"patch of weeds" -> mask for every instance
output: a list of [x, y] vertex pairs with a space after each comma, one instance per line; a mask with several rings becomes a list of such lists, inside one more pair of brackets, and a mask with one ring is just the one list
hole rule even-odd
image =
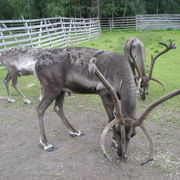
[[157, 139], [161, 139], [161, 136], [160, 135], [156, 135], [155, 138]]
[[59, 175], [54, 173], [55, 174], [48, 174], [48, 176], [53, 177], [59, 177]]
[[147, 171], [149, 171], [151, 169], [147, 167], [142, 168]]
[[178, 123], [176, 124], [180, 125], [180, 118], [175, 116], [173, 116], [172, 118], [171, 116], [171, 121], [174, 123]]
[[15, 125], [19, 123], [21, 121], [17, 120], [14, 120], [10, 122], [11, 125]]
[[176, 157], [172, 157], [171, 156], [170, 161], [175, 162], [179, 161], [178, 160]]
[[143, 135], [138, 137], [141, 139], [144, 139], [145, 137]]
[[30, 168], [24, 168], [24, 171], [27, 172], [31, 172], [33, 170]]
[[25, 143], [23, 142], [19, 142], [21, 143], [17, 143], [16, 146], [19, 147], [25, 145]]
[[2, 124], [6, 121], [4, 119], [0, 119], [0, 124]]
[[49, 141], [50, 140], [53, 140], [56, 136], [57, 135], [52, 135], [48, 136]]

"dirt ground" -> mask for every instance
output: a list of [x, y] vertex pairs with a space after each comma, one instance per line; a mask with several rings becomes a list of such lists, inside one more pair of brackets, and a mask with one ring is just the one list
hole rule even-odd
[[[29, 105], [17, 104], [9, 104], [4, 100], [0, 100], [0, 142], [1, 146], [0, 161], [0, 180], [111, 180], [162, 180], [176, 180], [180, 179], [180, 124], [176, 121], [170, 121], [172, 116], [179, 120], [180, 114], [174, 112], [170, 110], [161, 111], [158, 107], [153, 113], [153, 120], [149, 119], [145, 122], [154, 140], [155, 160], [144, 166], [139, 165], [147, 157], [148, 151], [148, 145], [145, 138], [139, 129], [137, 129], [137, 135], [131, 140], [128, 151], [129, 158], [126, 163], [119, 160], [116, 150], [111, 146], [111, 131], [106, 138], [106, 149], [112, 158], [112, 162], [105, 159], [102, 155], [99, 142], [102, 131], [107, 122], [107, 117], [101, 105], [89, 103], [91, 98], [85, 96], [79, 97], [71, 96], [67, 98], [67, 104], [65, 107], [66, 114], [72, 124], [78, 129], [82, 130], [87, 135], [77, 138], [70, 137], [67, 130], [62, 122], [55, 113], [52, 106], [48, 109], [45, 115], [46, 134], [49, 140], [57, 149], [52, 152], [44, 152], [38, 147], [39, 139], [39, 134], [38, 121], [35, 110], [35, 104]], [[78, 103], [70, 103], [73, 101]], [[76, 100], [77, 97], [81, 99]]]

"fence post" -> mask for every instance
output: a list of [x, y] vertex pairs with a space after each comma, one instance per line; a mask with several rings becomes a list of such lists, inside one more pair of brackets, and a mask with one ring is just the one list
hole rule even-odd
[[33, 47], [32, 38], [31, 40], [31, 35], [28, 25], [27, 21], [25, 19], [25, 23], [26, 31], [28, 35], [31, 45], [31, 47]]
[[40, 21], [40, 28], [39, 33], [40, 31], [39, 36], [38, 42], [39, 42], [38, 46], [40, 46], [41, 38], [42, 29], [43, 21]]
[[[6, 47], [4, 38], [2, 38], [2, 40], [4, 49], [8, 48]], [[0, 32], [1, 36], [2, 37], [3, 37], [3, 32], [2, 31]], [[0, 29], [1, 30], [1, 27]]]
[[52, 49], [51, 37], [50, 37], [48, 25], [46, 21], [46, 19], [44, 19], [44, 23], [46, 28], [46, 32], [48, 35], [49, 44], [51, 49]]
[[61, 26], [64, 36], [65, 41], [64, 39], [65, 42], [65, 46], [67, 46], [67, 39], [66, 32], [64, 26], [64, 24], [62, 18], [60, 19], [61, 23]]

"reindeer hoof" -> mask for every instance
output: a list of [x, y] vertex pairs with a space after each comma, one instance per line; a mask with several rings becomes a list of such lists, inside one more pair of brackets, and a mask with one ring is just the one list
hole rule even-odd
[[31, 104], [32, 102], [30, 100], [26, 99], [24, 100], [24, 104]]
[[123, 156], [122, 154], [122, 159], [125, 163], [126, 162], [128, 158], [127, 155], [128, 154], [124, 154]]
[[9, 98], [6, 100], [10, 103], [12, 103], [16, 102], [16, 100]]
[[84, 133], [80, 131], [76, 132], [69, 131], [69, 135], [72, 137], [78, 137], [86, 135], [84, 134], [86, 133]]
[[113, 139], [111, 145], [113, 147], [117, 149], [118, 148], [118, 144], [117, 144], [116, 140]]
[[48, 145], [43, 144], [39, 144], [39, 148], [47, 152], [51, 152], [55, 150], [57, 149], [50, 144]]

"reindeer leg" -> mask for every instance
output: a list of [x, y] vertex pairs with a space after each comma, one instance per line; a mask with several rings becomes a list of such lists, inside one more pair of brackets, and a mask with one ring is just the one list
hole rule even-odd
[[12, 87], [17, 91], [20, 96], [22, 96], [23, 100], [25, 104], [29, 104], [32, 102], [30, 100], [26, 98], [22, 92], [18, 89], [17, 84], [17, 74], [13, 74], [12, 77]]
[[43, 88], [40, 84], [40, 92], [39, 101], [41, 101], [43, 97]]
[[[108, 120], [109, 118], [108, 123], [109, 123], [115, 118], [114, 115], [113, 110], [114, 112], [114, 105], [110, 96], [111, 95], [101, 95], [101, 98], [105, 109], [108, 116]], [[112, 145], [115, 149], [116, 148], [118, 147], [117, 140], [116, 141], [117, 137], [115, 131], [115, 127], [113, 125], [112, 129], [113, 131], [113, 136]]]
[[7, 101], [11, 103], [15, 103], [13, 102], [17, 101], [11, 98], [10, 97], [9, 84], [10, 80], [12, 79], [11, 74], [9, 71], [8, 72], [4, 80], [4, 84], [6, 88], [7, 96]]
[[42, 146], [43, 150], [50, 152], [54, 150], [54, 147], [50, 144], [48, 143], [45, 133], [44, 124], [43, 119], [44, 113], [49, 106], [53, 101], [54, 99], [53, 97], [49, 98], [46, 98], [49, 96], [44, 96], [38, 105], [36, 109], [38, 116], [39, 120], [40, 136], [40, 146]]
[[70, 136], [74, 137], [79, 136], [77, 137], [81, 136], [86, 135], [80, 131], [75, 130], [75, 129], [70, 123], [66, 117], [65, 117], [63, 109], [63, 103], [65, 94], [66, 93], [62, 91], [60, 95], [56, 98], [55, 107], [54, 105], [54, 110], [62, 120], [67, 128], [68, 128]]

